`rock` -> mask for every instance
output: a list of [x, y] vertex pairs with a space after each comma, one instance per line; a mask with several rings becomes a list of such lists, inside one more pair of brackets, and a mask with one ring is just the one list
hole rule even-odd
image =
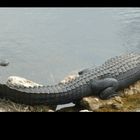
[[116, 97], [106, 100], [102, 100], [96, 97], [92, 96], [90, 97], [86, 97], [81, 100], [81, 105], [85, 107], [87, 109], [93, 111], [98, 111], [104, 108], [105, 109], [103, 110], [108, 109], [110, 108], [111, 110], [114, 109], [121, 109], [122, 107], [123, 102], [122, 101], [120, 97]]
[[48, 112], [56, 112], [53, 110], [49, 109]]
[[135, 94], [139, 94], [140, 92], [140, 81], [137, 81], [137, 82], [132, 85], [131, 85], [127, 88], [121, 91], [121, 96], [130, 96]]
[[112, 107], [113, 109], [117, 109], [119, 110], [124, 106], [122, 104], [116, 103], [112, 103]]
[[78, 112], [93, 112], [89, 110], [84, 109], [86, 110], [81, 110]]
[[69, 75], [68, 76], [64, 78], [65, 79], [61, 81], [60, 84], [66, 84], [72, 81], [73, 80], [74, 80], [78, 77], [80, 76], [76, 73], [73, 74]]
[[86, 109], [94, 111], [100, 108], [102, 104], [100, 103], [99, 99], [91, 96], [92, 97], [85, 97], [80, 101], [81, 105], [85, 107]]
[[137, 109], [131, 111], [135, 112], [140, 112], [140, 108], [136, 108]]
[[9, 76], [6, 84], [11, 87], [27, 87], [25, 88], [34, 87], [42, 87], [43, 85], [35, 83], [36, 82], [31, 81], [21, 77], [15, 76], [10, 76], [10, 78]]
[[9, 64], [10, 63], [6, 60], [0, 60], [0, 66], [8, 66]]
[[22, 104], [18, 104], [8, 100], [0, 99], [0, 112], [55, 112], [55, 108], [53, 107], [42, 105], [30, 106]]
[[115, 96], [113, 99], [117, 102], [123, 104], [122, 98], [119, 96]]
[[123, 107], [123, 103], [119, 98], [119, 102], [118, 99], [114, 98], [113, 98], [106, 100], [102, 100], [92, 96], [93, 97], [86, 97], [81, 100], [81, 105], [87, 109], [91, 111], [113, 111], [121, 109]]

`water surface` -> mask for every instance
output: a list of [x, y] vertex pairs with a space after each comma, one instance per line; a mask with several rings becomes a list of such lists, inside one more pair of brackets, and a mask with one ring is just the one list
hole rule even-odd
[[53, 84], [58, 82], [64, 78], [67, 75], [72, 72], [78, 71], [84, 68], [99, 65], [109, 58], [116, 55], [131, 51], [140, 51], [140, 8], [0, 8], [0, 59], [7, 59], [10, 63], [9, 67], [0, 67], [0, 76], [2, 81], [6, 81], [7, 77], [13, 75], [24, 77], [39, 83], [44, 84]]

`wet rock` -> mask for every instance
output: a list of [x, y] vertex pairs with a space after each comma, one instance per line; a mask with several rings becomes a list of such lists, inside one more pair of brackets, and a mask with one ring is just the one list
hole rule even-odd
[[9, 64], [10, 63], [6, 60], [0, 60], [0, 66], [8, 66]]

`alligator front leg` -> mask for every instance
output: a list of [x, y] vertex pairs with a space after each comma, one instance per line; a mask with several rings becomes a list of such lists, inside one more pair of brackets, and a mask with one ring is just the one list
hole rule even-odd
[[116, 91], [118, 88], [118, 81], [116, 79], [112, 78], [107, 78], [100, 80], [95, 80], [97, 81], [93, 80], [92, 83], [92, 89], [97, 91], [94, 92], [96, 92], [98, 96], [102, 99], [108, 99], [112, 97], [117, 95], [118, 93]]

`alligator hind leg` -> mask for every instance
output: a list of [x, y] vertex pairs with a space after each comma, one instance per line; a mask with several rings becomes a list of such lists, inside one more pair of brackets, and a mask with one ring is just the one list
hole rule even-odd
[[99, 94], [100, 98], [103, 99], [108, 99], [117, 95], [119, 94], [115, 91], [114, 87], [109, 87], [107, 88]]
[[112, 78], [105, 78], [105, 79], [94, 81], [92, 83], [92, 88], [97, 91], [98, 96], [102, 99], [108, 99], [112, 97], [117, 95], [116, 89], [117, 91], [118, 87], [118, 81], [116, 79]]

